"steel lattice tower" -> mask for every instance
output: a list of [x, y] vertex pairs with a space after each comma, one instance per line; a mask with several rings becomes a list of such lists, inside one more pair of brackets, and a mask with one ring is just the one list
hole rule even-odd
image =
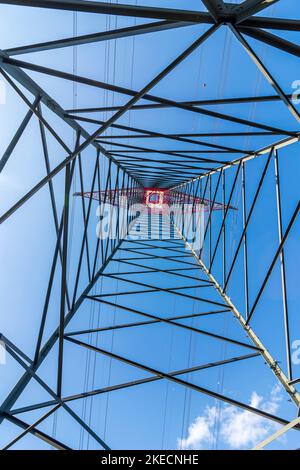
[[[131, 389], [142, 396], [161, 384], [171, 383], [178, 388], [279, 424], [279, 432], [262, 443], [262, 447], [290, 429], [300, 431], [300, 378], [292, 359], [294, 342], [299, 328], [295, 276], [299, 238], [296, 233], [300, 203], [297, 187], [297, 156], [292, 153], [299, 139], [300, 114], [295, 103], [256, 51], [254, 44], [264, 44], [291, 60], [299, 60], [300, 46], [285, 38], [283, 32], [300, 31], [300, 20], [266, 16], [273, 4], [282, 5], [281, 1], [246, 0], [234, 4], [218, 0], [203, 0], [200, 11], [181, 9], [79, 0], [0, 1], [17, 10], [21, 5], [34, 13], [36, 7], [46, 18], [50, 9], [127, 19], [130, 26], [32, 44], [1, 50], [1, 78], [27, 110], [23, 117], [15, 116], [18, 128], [5, 146], [0, 161], [0, 171], [4, 176], [24, 135], [34, 119], [36, 124], [36, 144], [41, 147], [44, 168], [38, 180], [6, 207], [0, 217], [8, 242], [15, 243], [19, 235], [9, 235], [19, 214], [42, 194], [48, 200], [47, 229], [52, 232], [51, 257], [45, 256], [47, 271], [41, 292], [32, 292], [40, 301], [37, 330], [20, 332], [33, 347], [26, 348], [3, 329], [1, 339], [9, 359], [6, 368], [18, 367], [1, 404], [0, 429], [9, 424], [13, 430], [3, 448], [19, 447], [30, 434], [56, 449], [85, 448], [111, 449], [115, 447], [112, 436], [99, 429], [99, 416], [105, 416], [105, 427], [109, 418], [108, 399], [126, 408]], [[102, 81], [90, 74], [73, 73], [38, 64], [39, 54], [136, 37], [149, 37], [178, 30], [188, 39], [191, 29], [196, 36], [157, 72], [154, 66], [148, 82], [135, 89], [114, 82]], [[194, 53], [213, 41], [220, 48], [220, 34], [229, 35], [241, 55], [250, 59], [254, 68], [274, 89], [274, 94], [194, 99], [166, 98], [157, 89], [192, 58]], [[279, 384], [289, 402], [291, 411], [285, 416], [249, 403], [249, 396], [242, 391], [245, 382], [264, 381], [267, 376]], [[65, 84], [85, 86], [93, 96], [86, 106], [67, 109], [42, 86], [44, 77], [51, 78], [62, 91]], [[140, 218], [129, 208], [138, 204], [145, 206], [145, 188], [168, 194], [168, 204], [180, 210], [174, 214], [156, 213], [149, 224], [147, 208]], [[179, 217], [186, 204], [205, 206], [203, 244], [199, 247], [190, 236], [190, 226]], [[113, 226], [116, 236], [104, 239], [95, 236], [95, 210], [99, 204], [98, 221], [101, 227], [106, 202], [114, 206]], [[244, 117], [240, 107], [254, 104], [269, 107], [269, 122]], [[179, 345], [178, 368], [167, 361], [164, 336], [171, 331]], [[219, 379], [230, 366], [232, 371], [231, 388], [224, 390], [216, 378], [202, 381], [201, 374], [217, 372]], [[145, 127], [148, 119], [167, 122], [175, 114], [177, 123], [176, 132]], [[185, 130], [184, 116], [201, 117], [204, 131]], [[100, 91], [114, 94], [114, 101], [99, 107], [97, 95]], [[142, 115], [140, 128], [121, 120], [130, 113]], [[195, 342], [195, 358], [184, 362], [188, 338]], [[108, 371], [109, 380], [106, 386], [98, 384], [99, 370]], [[67, 429], [67, 435], [80, 435], [80, 444], [64, 439], [60, 429]], [[44, 427], [53, 416], [58, 416], [56, 431]], [[240, 148], [241, 137], [251, 138], [252, 149]], [[281, 112], [285, 113], [282, 126], [272, 125]], [[20, 298], [16, 315], [21, 316], [24, 305]], [[130, 237], [139, 225], [139, 239]], [[99, 397], [106, 400], [106, 409], [97, 401]], [[28, 278], [34, 268], [35, 259], [28, 268]], [[12, 331], [22, 328], [16, 319]], [[74, 231], [76, 246], [70, 242]], [[171, 97], [175, 82], [170, 81]]]

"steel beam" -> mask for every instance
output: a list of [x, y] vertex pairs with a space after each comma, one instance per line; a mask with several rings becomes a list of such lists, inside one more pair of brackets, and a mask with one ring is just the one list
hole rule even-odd
[[226, 5], [225, 5], [223, 0], [202, 0], [202, 2], [205, 6], [216, 23], [218, 22], [221, 15], [225, 13], [226, 9]]
[[59, 441], [58, 440], [39, 430], [34, 427], [32, 427], [28, 424], [22, 420], [18, 418], [7, 413], [4, 413], [4, 418], [9, 421], [13, 424], [23, 429], [27, 432], [27, 429], [30, 434], [31, 434], [41, 439], [48, 444], [52, 446], [58, 450], [72, 450], [72, 449]]
[[7, 148], [2, 156], [0, 160], [0, 173], [2, 172], [6, 164], [14, 150], [23, 133], [27, 126], [33, 114], [34, 114], [33, 109], [36, 109], [40, 101], [41, 97], [37, 96], [32, 104], [32, 109], [29, 109], [17, 130], [14, 136], [10, 142]]
[[[285, 330], [286, 357], [287, 363], [287, 372], [289, 380], [292, 381], [293, 376], [292, 371], [291, 347], [290, 334], [290, 323], [288, 311], [288, 300], [286, 279], [286, 275], [285, 258], [284, 249], [281, 250], [280, 257], [281, 279], [282, 294], [283, 308], [283, 314]], [[282, 217], [281, 189], [280, 176], [279, 164], [278, 157], [278, 153], [276, 150], [274, 153], [274, 166], [276, 182], [276, 195], [277, 215], [278, 231], [279, 243], [281, 243], [283, 238]]]
[[[97, 333], [105, 331], [109, 331], [119, 329], [129, 328], [133, 327], [142, 326], [158, 323], [163, 320], [158, 319], [154, 319], [156, 320], [152, 320], [136, 322], [126, 323], [108, 326], [106, 327], [83, 330], [72, 331], [65, 333], [65, 336], [75, 336], [84, 334]], [[196, 314], [184, 315], [173, 317], [168, 317], [164, 320], [180, 320], [194, 318], [219, 314], [228, 313], [230, 309], [219, 309], [221, 310], [212, 311]], [[122, 306], [105, 301], [101, 301], [106, 304], [114, 306], [118, 308], [123, 308]]]
[[[138, 133], [139, 134], [145, 134], [150, 137], [158, 137], [171, 140], [189, 143], [206, 147], [211, 148], [215, 148], [221, 150], [225, 150], [229, 152], [236, 153], [244, 153], [246, 150], [236, 149], [231, 147], [214, 144], [207, 142], [202, 142], [198, 140], [194, 140], [178, 136], [179, 135], [166, 134], [159, 132], [138, 128], [137, 127], [121, 125], [117, 124], [114, 124], [110, 127], [114, 128]], [[81, 117], [73, 115], [68, 115], [75, 120], [97, 124], [103, 124], [104, 121]], [[105, 144], [107, 142], [103, 142], [103, 138], [101, 135], [101, 140], [97, 140]], [[126, 145], [129, 149], [134, 147]]]
[[[168, 150], [148, 148], [139, 146], [135, 146], [128, 144], [123, 144], [116, 142], [112, 143], [117, 147], [126, 148], [126, 150], [118, 150], [119, 153], [158, 153], [164, 155], [177, 156], [185, 158], [193, 159], [193, 156], [189, 155], [195, 153], [199, 154], [209, 152], [209, 151], [205, 149], [201, 150]], [[223, 146], [206, 143], [202, 142], [198, 144], [201, 146], [207, 145], [208, 148], [212, 148], [217, 149], [212, 151], [212, 153], [244, 153], [236, 149], [230, 149]], [[107, 145], [107, 142], [97, 138], [97, 142]], [[230, 164], [230, 161], [227, 160], [222, 163]], [[115, 149], [111, 149], [110, 152], [113, 153]], [[211, 163], [217, 163], [212, 161], [211, 161], [207, 160]]]
[[[59, 328], [56, 328], [44, 345], [39, 355], [35, 365], [33, 365], [31, 371], [27, 370], [10, 392], [2, 404], [0, 410], [0, 424], [4, 418], [3, 413], [8, 412], [13, 406], [32, 378], [32, 373], [35, 373], [48, 355], [58, 338], [59, 334]], [[69, 311], [65, 317], [65, 327], [66, 327], [82, 304], [85, 298], [88, 294], [99, 278], [101, 273], [105, 269], [117, 250], [118, 246], [112, 253], [83, 292], [76, 302], [72, 310]], [[122, 240], [119, 245], [120, 247]]]
[[278, 94], [283, 102], [291, 113], [298, 123], [300, 123], [300, 115], [298, 111], [292, 102], [288, 99], [278, 83], [274, 77], [269, 71], [249, 44], [238, 30], [234, 26], [230, 24], [229, 26], [231, 30], [235, 36], [247, 52], [249, 56], [259, 69], [270, 84]]
[[[231, 265], [228, 272], [225, 283], [224, 288], [224, 292], [227, 287], [233, 271], [240, 249], [244, 240], [245, 235], [248, 227], [260, 193], [269, 167], [270, 162], [273, 156], [274, 152], [275, 151], [271, 150], [263, 168], [259, 181], [257, 188], [254, 194], [253, 200], [248, 214], [244, 224], [243, 225], [243, 230], [236, 249], [232, 259]], [[251, 312], [250, 311], [248, 318], [248, 321], [251, 316]]]
[[273, 258], [266, 275], [264, 279], [257, 295], [255, 299], [247, 320], [247, 324], [249, 323], [253, 315], [263, 292], [276, 263], [282, 252], [284, 245], [293, 226], [296, 220], [300, 210], [300, 201], [299, 201], [294, 211], [286, 229], [280, 241], [280, 243]]
[[204, 12], [173, 9], [137, 6], [94, 1], [78, 0], [1, 0], [0, 4], [21, 5], [19, 6], [33, 7], [81, 12], [132, 17], [141, 18], [148, 18], [181, 21], [189, 21], [195, 23], [204, 23], [211, 24], [213, 23], [210, 14]]
[[[81, 0], [0, 0], [0, 4], [18, 5], [22, 6], [74, 11], [79, 11], [88, 13], [109, 14], [120, 16], [126, 16], [140, 18], [149, 18], [174, 21], [181, 21], [205, 24], [213, 24], [214, 21], [210, 13], [197, 11], [170, 9], [166, 8], [146, 7], [129, 5], [115, 4], [104, 2], [100, 2]], [[266, 29], [273, 29], [300, 30], [300, 21], [298, 20], [253, 16], [241, 22], [241, 25], [259, 27]], [[231, 14], [231, 21], [235, 20]]]
[[71, 177], [70, 164], [68, 164], [65, 169], [65, 191], [64, 195], [63, 218], [63, 238], [62, 261], [61, 283], [60, 306], [59, 334], [58, 343], [59, 343], [58, 350], [58, 361], [57, 384], [57, 395], [61, 398], [62, 386], [63, 362], [63, 345], [64, 329], [66, 305], [67, 281], [67, 268], [68, 252], [69, 230], [69, 205], [71, 182]]
[[[231, 104], [250, 103], [263, 102], [267, 102], [280, 101], [280, 96], [273, 94], [275, 95], [250, 96], [231, 98], [207, 99], [187, 101], [180, 101], [178, 103], [193, 106], [214, 106]], [[66, 110], [66, 113], [70, 114], [79, 113], [93, 113], [97, 112], [118, 111], [121, 107], [120, 105], [111, 106], [95, 107], [72, 109]], [[131, 110], [140, 110], [155, 109], [168, 108], [172, 107], [171, 105], [154, 103], [152, 104], [139, 104], [132, 107]], [[187, 136], [194, 136], [199, 134], [187, 134]], [[292, 98], [292, 94], [285, 95], [289, 98]], [[211, 135], [202, 133], [198, 135]], [[238, 28], [241, 30], [247, 29], [245, 28]], [[223, 135], [223, 133], [219, 133], [219, 135]], [[250, 28], [247, 28], [248, 31]], [[252, 32], [253, 28], [251, 28]]]
[[[34, 365], [29, 366], [18, 356], [14, 350], [16, 348], [6, 345], [7, 349], [9, 353], [23, 368], [28, 373], [30, 377], [35, 379], [41, 386], [56, 402], [60, 404], [69, 415], [81, 426], [101, 445], [104, 449], [109, 450], [109, 448], [105, 442], [76, 414], [66, 403], [64, 403], [58, 395], [38, 376], [34, 370]], [[1, 407], [0, 416], [2, 422], [8, 412]]]
[[248, 36], [249, 36], [271, 46], [298, 57], [300, 57], [300, 46], [292, 42], [277, 36], [261, 29], [240, 27], [239, 30], [240, 31]]
[[[1, 449], [4, 450], [8, 450], [27, 434], [31, 432], [36, 433], [34, 432], [38, 433], [38, 431], [36, 431], [36, 427], [44, 421], [60, 408], [61, 404], [57, 404], [59, 405], [56, 405], [33, 423], [33, 424], [28, 426], [23, 432], [13, 439], [6, 445]], [[67, 448], [66, 447], [62, 445], [58, 447], [54, 446], [60, 450]], [[48, 443], [52, 442], [48, 440]], [[37, 433], [38, 437], [42, 437], [38, 435]]]
[[266, 29], [279, 30], [296, 31], [300, 31], [300, 21], [298, 20], [291, 19], [264, 17], [258, 16], [254, 16], [238, 24], [243, 26], [261, 28]]
[[[150, 318], [158, 322], [166, 323], [173, 326], [180, 328], [186, 329], [192, 332], [201, 334], [219, 340], [231, 343], [241, 347], [243, 347], [251, 349], [258, 350], [257, 347], [251, 345], [231, 338], [220, 335], [204, 330], [187, 325], [177, 322], [173, 320], [168, 320], [167, 318], [159, 317], [155, 315], [144, 312], [128, 307], [123, 306], [116, 304], [116, 307], [122, 310], [125, 310], [132, 313]], [[104, 301], [96, 296], [88, 296], [89, 299], [103, 303], [113, 306], [114, 304], [110, 302]], [[130, 290], [126, 293], [130, 294]], [[219, 303], [220, 306], [223, 305]], [[174, 293], [174, 291], [171, 292]]]

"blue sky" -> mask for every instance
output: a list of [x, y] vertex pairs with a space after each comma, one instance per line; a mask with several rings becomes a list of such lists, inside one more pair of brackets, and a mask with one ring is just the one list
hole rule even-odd
[[[72, 402], [71, 408], [89, 420], [91, 425], [112, 448], [177, 448], [179, 438], [200, 448], [230, 448], [244, 444], [232, 443], [221, 426], [218, 434], [215, 414], [237, 430], [240, 423], [257, 431], [257, 435], [245, 437], [248, 446], [277, 429], [263, 421], [249, 421], [248, 415], [235, 415], [223, 405], [217, 412], [215, 400], [174, 383], [162, 381], [96, 397], [92, 400]], [[48, 187], [44, 188], [1, 226], [1, 300], [0, 331], [32, 357], [55, 244], [55, 234]], [[20, 59], [139, 90], [182, 51], [206, 30], [208, 26], [195, 26], [115, 41], [25, 55]], [[272, 90], [228, 29], [223, 28], [152, 90], [154, 94], [176, 100], [188, 100], [272, 94]], [[164, 324], [100, 333], [92, 337], [102, 347], [165, 371], [177, 370], [241, 353], [240, 349]], [[0, 49], [136, 24], [135, 19], [7, 6], [0, 5]], [[256, 403], [288, 419], [295, 418], [295, 408], [276, 387], [276, 381], [261, 359], [256, 357], [248, 362], [225, 366], [224, 374], [217, 368], [194, 373], [185, 379], [242, 401]], [[67, 395], [145, 377], [147, 373], [84, 350], [72, 344], [66, 344], [63, 394]], [[0, 177], [0, 210], [2, 214], [46, 174], [37, 120], [33, 117]], [[249, 258], [250, 299], [253, 301], [278, 244], [273, 162], [271, 163], [250, 231]], [[162, 132], [228, 132], [237, 128], [234, 124], [178, 110], [128, 112], [118, 123]], [[277, 265], [257, 310], [252, 325], [285, 371], [284, 343], [279, 269]], [[66, 109], [122, 104], [128, 100], [124, 96], [30, 72], [30, 76]], [[125, 296], [119, 303], [164, 316], [205, 311], [205, 304], [162, 293]], [[298, 125], [281, 102], [271, 103], [217, 106], [211, 109], [290, 130], [298, 130]], [[286, 226], [299, 199], [299, 143], [280, 150], [280, 167], [282, 183], [283, 225]], [[299, 323], [299, 220], [294, 227], [286, 247], [289, 306], [293, 340], [298, 339]], [[69, 331], [94, 326], [103, 326], [136, 320], [136, 315], [86, 300], [68, 327]], [[292, 82], [300, 78], [296, 58], [249, 39], [250, 43], [272, 72], [286, 93], [292, 93]], [[98, 444], [86, 435], [63, 409], [41, 425], [40, 429], [75, 448], [99, 448]], [[28, 109], [11, 87], [6, 85], [6, 104], [0, 106], [1, 139], [0, 148], [2, 154]], [[70, 230], [69, 283], [73, 285], [82, 235], [81, 200], [72, 197]], [[245, 335], [230, 314], [185, 321], [188, 324], [246, 341]], [[2, 402], [23, 371], [9, 356], [7, 364], [0, 367], [1, 376], [0, 397]], [[231, 257], [241, 232], [241, 182], [233, 199], [238, 211], [229, 216], [230, 237], [228, 251]], [[44, 338], [52, 333], [59, 320], [60, 267], [56, 273]], [[261, 157], [247, 164], [248, 182], [247, 205], [251, 203], [265, 160]], [[244, 309], [242, 262], [240, 258], [230, 286], [230, 295], [238, 307]], [[19, 407], [49, 399], [49, 395], [32, 381], [15, 405]], [[246, 150], [264, 147], [275, 138], [265, 137], [227, 138], [225, 143]], [[290, 0], [265, 10], [264, 15], [300, 19], [295, 0]], [[39, 370], [40, 376], [53, 388], [56, 383], [57, 345]], [[52, 113], [43, 108], [44, 115], [72, 149], [74, 145], [74, 133]], [[94, 288], [94, 293], [133, 289], [128, 283], [102, 278]], [[94, 150], [86, 149], [82, 154], [85, 188], [90, 189], [95, 154]], [[144, 274], [142, 282], [176, 288], [176, 276]], [[51, 169], [65, 158], [65, 153], [47, 132]], [[283, 449], [300, 447], [297, 431], [288, 431], [286, 438], [269, 447]], [[193, 145], [138, 139], [139, 145], [192, 150]], [[4, 445], [21, 431], [5, 420], [1, 427], [0, 444]], [[62, 210], [64, 175], [60, 174], [53, 179], [58, 213]], [[43, 449], [48, 445], [28, 434], [14, 448]], [[95, 229], [97, 202], [92, 207], [89, 241], [93, 251], [96, 245]], [[151, 1], [151, 5], [182, 9], [183, 1]], [[297, 32], [275, 31], [278, 35], [299, 44], [300, 38]], [[198, 0], [184, 1], [185, 9], [205, 10]], [[78, 290], [83, 290], [87, 283], [87, 266], [84, 262]], [[20, 414], [27, 423], [41, 417], [41, 411]], [[71, 192], [80, 191], [78, 167], [76, 168]], [[112, 262], [109, 268], [110, 272], [125, 271], [123, 263]], [[192, 441], [190, 425], [197, 423], [198, 441]], [[103, 186], [108, 162], [103, 157], [101, 163]], [[219, 258], [214, 268], [216, 277], [220, 277], [221, 266]], [[98, 113], [86, 116], [103, 119], [111, 114]], [[97, 128], [92, 124], [83, 124], [90, 133]], [[201, 289], [188, 289], [191, 295], [200, 295]], [[220, 214], [214, 213], [215, 228], [220, 222]], [[228, 170], [228, 184], [233, 180], [233, 170]], [[163, 268], [173, 267], [175, 263], [164, 261]], [[158, 254], [167, 255], [163, 242]], [[294, 376], [300, 376], [300, 367], [295, 365]], [[216, 293], [208, 293], [209, 299], [216, 299]], [[149, 158], [156, 159], [158, 155], [149, 153]], [[33, 96], [22, 90], [31, 101]], [[225, 142], [216, 137], [214, 143]], [[138, 5], [148, 4], [138, 0]]]

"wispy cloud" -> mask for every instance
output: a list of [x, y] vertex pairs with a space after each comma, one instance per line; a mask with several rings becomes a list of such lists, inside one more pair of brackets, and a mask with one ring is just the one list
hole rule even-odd
[[[218, 420], [219, 428], [219, 437], [226, 446], [233, 449], [239, 449], [250, 448], [254, 445], [262, 440], [277, 429], [278, 425], [258, 415], [230, 406], [225, 405], [221, 410], [214, 406], [206, 408], [203, 414], [197, 417], [189, 426], [187, 437], [183, 439], [178, 439], [178, 447], [181, 449], [198, 449], [209, 448], [215, 441], [215, 435], [214, 431], [216, 420]], [[250, 406], [261, 409], [270, 413], [277, 413], [282, 399], [280, 387], [276, 385], [267, 399], [259, 395], [254, 391], [251, 396]]]

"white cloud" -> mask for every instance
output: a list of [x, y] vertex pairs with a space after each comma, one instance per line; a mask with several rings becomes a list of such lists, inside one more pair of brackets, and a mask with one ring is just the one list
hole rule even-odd
[[[204, 414], [197, 417], [191, 424], [188, 429], [188, 434], [186, 438], [177, 440], [179, 449], [198, 449], [211, 447], [215, 440], [214, 429], [216, 421], [218, 422], [220, 431], [219, 436], [223, 443], [229, 448], [236, 449], [250, 448], [276, 430], [279, 425], [258, 415], [227, 405], [219, 411], [215, 406], [205, 408]], [[252, 407], [258, 408], [270, 413], [277, 413], [282, 399], [280, 388], [281, 387], [277, 386], [272, 390], [269, 398], [265, 399], [254, 391], [251, 396], [250, 403]]]

